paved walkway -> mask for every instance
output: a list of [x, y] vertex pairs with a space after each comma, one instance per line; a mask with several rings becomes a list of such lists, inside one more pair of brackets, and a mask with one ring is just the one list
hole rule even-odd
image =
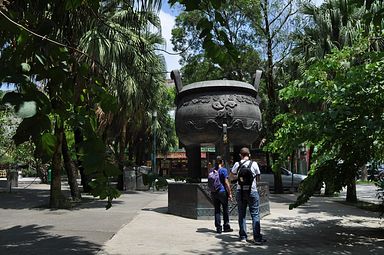
[[265, 246], [256, 246], [249, 243], [243, 244], [238, 241], [238, 226], [236, 221], [231, 222], [234, 232], [219, 235], [214, 232], [213, 220], [194, 220], [167, 214], [167, 192], [134, 192], [124, 194], [114, 202], [113, 207], [109, 210], [104, 210], [105, 202], [86, 197], [88, 202], [72, 210], [50, 210], [41, 205], [47, 204], [49, 192], [48, 185], [37, 185], [33, 184], [26, 189], [20, 187], [11, 193], [0, 192], [0, 254], [88, 254], [111, 255], [160, 254], [324, 254], [384, 254], [384, 221], [378, 218], [378, 214], [335, 202], [333, 198], [314, 197], [305, 206], [292, 210], [288, 210], [288, 204], [296, 199], [293, 194], [271, 195], [271, 214], [261, 219], [262, 231], [268, 241]]
[[298, 209], [288, 211], [288, 204], [295, 199], [293, 195], [271, 195], [271, 214], [262, 219], [262, 231], [268, 240], [265, 246], [256, 246], [250, 243], [244, 244], [238, 241], [238, 228], [236, 220], [231, 223], [236, 232], [219, 234], [214, 233], [213, 220], [194, 220], [170, 215], [166, 213], [167, 195], [163, 194], [155, 201], [146, 206], [136, 218], [126, 225], [110, 240], [103, 246], [101, 254], [115, 255], [132, 254], [262, 254], [384, 254], [384, 239], [383, 222], [378, 218], [376, 213], [369, 212], [326, 199], [318, 197], [312, 199], [310, 203]]

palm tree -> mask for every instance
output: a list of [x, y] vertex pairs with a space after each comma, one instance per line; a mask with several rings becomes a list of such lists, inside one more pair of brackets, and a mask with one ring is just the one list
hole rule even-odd
[[[164, 44], [160, 34], [160, 22], [156, 13], [162, 1], [149, 1], [145, 2], [139, 1], [106, 1], [100, 12], [101, 17], [91, 29], [85, 33], [80, 42], [81, 49], [91, 57], [91, 65], [95, 59], [99, 65], [96, 69], [97, 72], [102, 73], [108, 70], [105, 75], [109, 90], [117, 98], [118, 110], [111, 114], [105, 114], [100, 107], [98, 113], [108, 119], [101, 120], [102, 126], [99, 131], [104, 134], [105, 142], [115, 144], [115, 155], [121, 170], [126, 160], [125, 154], [128, 143], [134, 144], [137, 148], [145, 144], [135, 143], [137, 135], [141, 134], [145, 137], [150, 137], [151, 115], [153, 111], [157, 110], [162, 101], [161, 94], [162, 86], [165, 82], [165, 63], [163, 57], [156, 54], [155, 49], [157, 45]], [[121, 177], [118, 185], [122, 188]]]
[[362, 26], [361, 22], [364, 11], [362, 8], [357, 8], [352, 5], [353, 1], [345, 0], [341, 1], [337, 0], [328, 0], [318, 7], [310, 3], [304, 4], [301, 9], [302, 14], [306, 16], [309, 20], [308, 24], [300, 31], [295, 35], [297, 43], [293, 53], [304, 57], [305, 61], [308, 65], [312, 64], [316, 59], [323, 58], [335, 48], [340, 49], [346, 46], [351, 46], [354, 41], [358, 38], [361, 32]]

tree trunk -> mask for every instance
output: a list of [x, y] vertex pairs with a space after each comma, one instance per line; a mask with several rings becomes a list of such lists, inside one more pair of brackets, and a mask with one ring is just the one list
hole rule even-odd
[[35, 166], [38, 177], [41, 179], [41, 183], [47, 184], [48, 182], [47, 174], [48, 174], [46, 167], [42, 166], [40, 163], [39, 159], [35, 158]]
[[[281, 172], [280, 165], [276, 171], [273, 171], [274, 175], [274, 190], [275, 194], [283, 194], [284, 192], [284, 190], [282, 180]], [[273, 153], [271, 154], [273, 165], [276, 161], [276, 159], [277, 155]]]
[[282, 194], [284, 193], [284, 189], [283, 189], [281, 173], [280, 168], [275, 172], [274, 170], [274, 190], [275, 194]]
[[62, 149], [63, 129], [58, 127], [56, 122], [55, 129], [55, 135], [57, 140], [55, 149], [53, 154], [52, 163], [52, 176], [50, 194], [50, 208], [66, 208], [66, 200], [61, 191], [61, 180], [62, 158]]
[[333, 182], [327, 181], [325, 181], [325, 185], [324, 196], [330, 197], [334, 195], [335, 191]]
[[124, 180], [123, 175], [125, 159], [126, 137], [127, 122], [125, 120], [125, 122], [121, 130], [120, 136], [119, 139], [119, 146], [118, 165], [121, 172], [121, 173], [118, 177], [117, 189], [122, 190], [124, 189]]
[[77, 170], [75, 165], [70, 156], [68, 148], [67, 141], [65, 134], [64, 132], [63, 134], [62, 151], [64, 163], [64, 165], [68, 178], [68, 183], [70, 187], [71, 195], [72, 199], [76, 201], [81, 199], [81, 195], [77, 182]]
[[[267, 44], [267, 55], [266, 78], [266, 84], [268, 99], [268, 108], [266, 116], [267, 128], [267, 136], [268, 140], [272, 140], [273, 135], [275, 132], [275, 125], [273, 122], [277, 112], [277, 103], [276, 92], [273, 74], [273, 61], [272, 38], [272, 34], [269, 21], [269, 16], [268, 2], [267, 0], [263, 0], [262, 5], [264, 5], [263, 12], [263, 16], [265, 24], [264, 34]], [[274, 187], [275, 193], [280, 194], [284, 192], [282, 182], [280, 167], [274, 174]], [[274, 155], [272, 155], [274, 163], [275, 161]]]
[[132, 143], [132, 148], [130, 149], [135, 151], [136, 165], [142, 166], [140, 165], [146, 165], [145, 156], [145, 146], [147, 146], [147, 144], [146, 140], [141, 138], [141, 133], [136, 140], [136, 144], [134, 146]]
[[351, 202], [353, 203], [357, 202], [356, 184], [356, 181], [354, 180], [348, 185], [347, 186], [347, 191], [346, 200], [347, 202]]
[[292, 193], [294, 192], [293, 181], [293, 170], [295, 162], [295, 151], [293, 150], [291, 154], [290, 163], [290, 170], [292, 174], [291, 183], [291, 189]]
[[364, 164], [361, 168], [361, 175], [360, 179], [363, 181], [368, 181], [368, 170], [366, 164]]
[[75, 146], [77, 161], [76, 159], [77, 167], [79, 170], [81, 178], [81, 183], [83, 187], [83, 191], [87, 193], [88, 193], [91, 191], [91, 187], [89, 185], [90, 180], [91, 182], [91, 178], [85, 174], [84, 167], [83, 169], [81, 158], [80, 160], [79, 148], [80, 150], [80, 145], [83, 141], [83, 137], [81, 129], [78, 126], [76, 129], [75, 127], [74, 134]]
[[310, 145], [310, 147], [307, 153], [307, 175], [309, 172], [311, 167], [312, 161], [312, 156], [314, 149], [314, 145]]

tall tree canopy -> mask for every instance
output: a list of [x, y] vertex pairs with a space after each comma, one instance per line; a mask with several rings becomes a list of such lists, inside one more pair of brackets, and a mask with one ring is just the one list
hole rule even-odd
[[252, 76], [255, 72], [255, 66], [259, 65], [260, 59], [255, 40], [255, 32], [249, 25], [251, 21], [243, 11], [245, 9], [250, 8], [257, 11], [258, 6], [252, 1], [237, 1], [235, 5], [229, 1], [222, 1], [221, 4], [207, 1], [201, 1], [200, 4], [194, 4], [186, 3], [184, 11], [176, 18], [176, 25], [172, 32], [172, 41], [174, 45], [174, 50], [181, 52], [182, 61], [181, 59], [183, 78], [188, 83], [203, 80], [216, 79], [220, 79], [224, 78], [228, 79], [252, 81]]
[[[51, 207], [65, 207], [65, 201], [61, 193], [61, 167], [63, 162], [68, 173], [74, 172], [72, 160], [76, 160], [81, 172], [90, 177], [83, 185], [87, 185], [91, 177], [91, 192], [96, 196], [108, 199], [108, 208], [111, 204], [111, 200], [119, 194], [109, 183], [114, 176], [121, 175], [122, 166], [126, 163], [125, 156], [140, 147], [144, 148], [144, 153], [148, 153], [146, 144], [150, 139], [131, 147], [138, 137], [151, 137], [151, 113], [156, 110], [160, 112], [158, 122], [160, 127], [158, 139], [163, 147], [173, 143], [172, 138], [164, 140], [164, 136], [172, 134], [172, 123], [167, 114], [169, 100], [161, 100], [169, 96], [169, 92], [164, 88], [165, 77], [164, 58], [155, 53], [155, 46], [162, 43], [157, 12], [162, 1], [72, 1], [8, 1], [0, 7], [0, 66], [1, 70], [0, 81], [16, 85], [16, 91], [8, 93], [3, 97], [2, 102], [13, 105], [17, 113], [25, 102], [33, 102], [35, 107], [33, 115], [24, 117], [13, 138], [17, 146], [31, 139], [36, 147], [35, 156], [53, 164], [53, 178], [51, 188]], [[75, 139], [75, 147], [69, 149], [66, 136], [73, 131]], [[68, 149], [77, 150], [70, 153], [78, 157], [69, 157]]]
[[[379, 123], [383, 122], [382, 107], [382, 77], [380, 73], [383, 57], [380, 46], [383, 36], [377, 29], [381, 27], [372, 24], [382, 24], [382, 16], [378, 15], [382, 5], [381, 1], [372, 1], [370, 6], [358, 4], [354, 1], [326, 1], [321, 7], [313, 7], [312, 15], [313, 19], [312, 26], [305, 29], [302, 39], [298, 41], [302, 49], [299, 54], [307, 62], [301, 62], [302, 67], [307, 67], [303, 74], [281, 92], [281, 96], [289, 105], [289, 113], [280, 115], [277, 119], [282, 125], [276, 133], [271, 148], [284, 157], [290, 156], [290, 151], [304, 144], [314, 148], [314, 163], [311, 167], [309, 178], [305, 180], [302, 194], [292, 206], [297, 206], [307, 201], [312, 194], [325, 182], [329, 190], [338, 191], [348, 185], [347, 200], [356, 200], [356, 195], [352, 189], [359, 167], [374, 159], [382, 159], [382, 132]], [[361, 29], [356, 31], [351, 30], [351, 24], [361, 24]], [[304, 47], [303, 41], [310, 42]], [[377, 18], [371, 20], [372, 15]], [[319, 43], [324, 46], [318, 48]]]

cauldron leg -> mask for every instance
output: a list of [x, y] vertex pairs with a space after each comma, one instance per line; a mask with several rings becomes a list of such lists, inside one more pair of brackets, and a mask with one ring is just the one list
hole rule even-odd
[[195, 183], [201, 182], [201, 153], [200, 144], [198, 145], [192, 145], [186, 146], [186, 152], [188, 160], [188, 176], [190, 180], [190, 182], [197, 182]]
[[240, 159], [241, 159], [239, 154], [242, 147], [245, 147], [241, 145], [234, 145], [233, 148], [233, 161], [234, 159], [233, 163], [240, 161]]
[[216, 144], [215, 145], [216, 156], [221, 156], [224, 161], [224, 165], [229, 171], [230, 167], [229, 163], [230, 159], [230, 152], [229, 144], [227, 143], [220, 142]]

